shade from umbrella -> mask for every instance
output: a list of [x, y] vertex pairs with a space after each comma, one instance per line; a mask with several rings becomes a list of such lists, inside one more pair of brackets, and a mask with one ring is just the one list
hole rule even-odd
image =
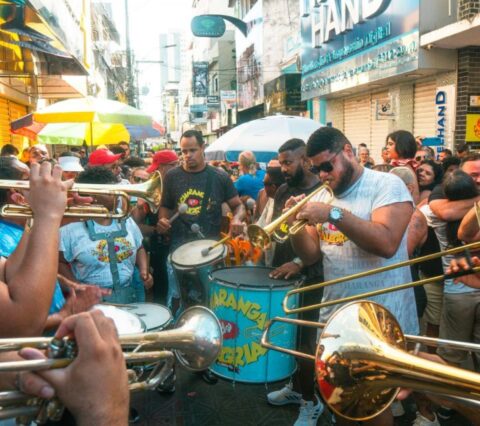
[[252, 151], [255, 155], [258, 162], [267, 162], [278, 155], [278, 149], [283, 143], [292, 138], [299, 138], [306, 142], [311, 134], [316, 130], [322, 126], [319, 122], [306, 118], [294, 116], [276, 115], [250, 121], [240, 125], [230, 130], [206, 148], [206, 160], [221, 160], [236, 161], [239, 154], [243, 151]]
[[75, 123], [79, 122], [88, 123], [98, 122], [130, 125], [151, 126], [153, 120], [150, 116], [135, 108], [120, 102], [107, 99], [96, 98], [88, 96], [89, 97], [69, 99], [55, 103], [33, 113], [33, 117], [35, 121], [45, 123]]

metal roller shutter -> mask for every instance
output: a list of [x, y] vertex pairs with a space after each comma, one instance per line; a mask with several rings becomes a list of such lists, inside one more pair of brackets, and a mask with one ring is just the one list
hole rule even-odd
[[0, 145], [2, 146], [10, 142], [11, 138], [10, 137], [10, 126], [9, 111], [8, 102], [6, 99], [0, 98]]
[[344, 100], [344, 132], [347, 137], [355, 148], [361, 143], [365, 143], [368, 147], [370, 144], [370, 125], [371, 107], [370, 94], [362, 96]]
[[435, 104], [436, 84], [435, 79], [431, 81], [425, 82], [415, 84], [414, 91], [414, 123], [413, 130], [414, 136], [432, 137], [435, 136]]
[[386, 137], [389, 132], [389, 120], [377, 120], [376, 108], [377, 100], [381, 100], [385, 99], [389, 97], [389, 91], [373, 94], [372, 93], [371, 102], [371, 138], [369, 147], [371, 156], [374, 160], [376, 164], [382, 164], [381, 151], [385, 144]]

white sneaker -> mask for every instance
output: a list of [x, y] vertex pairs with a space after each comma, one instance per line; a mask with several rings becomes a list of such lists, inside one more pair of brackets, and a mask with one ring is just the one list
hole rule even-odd
[[292, 385], [293, 384], [289, 383], [279, 390], [271, 392], [267, 395], [267, 399], [270, 404], [279, 406], [283, 405], [292, 404], [302, 404], [302, 395], [299, 393], [292, 390]]
[[391, 408], [392, 413], [394, 417], [400, 417], [404, 415], [405, 413], [405, 411], [401, 402], [400, 401], [396, 401], [392, 403]]
[[323, 412], [324, 406], [320, 399], [315, 395], [317, 402], [316, 406], [312, 401], [302, 401], [302, 406], [301, 404], [299, 416], [293, 426], [316, 426], [318, 419]]
[[416, 417], [413, 423], [412, 422], [412, 426], [440, 426], [440, 424], [435, 413], [434, 414], [435, 417], [433, 421], [430, 420], [425, 417], [418, 412], [417, 411], [416, 416]]

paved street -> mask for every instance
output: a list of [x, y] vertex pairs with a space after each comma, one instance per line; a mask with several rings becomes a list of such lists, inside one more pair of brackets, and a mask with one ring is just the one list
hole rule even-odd
[[[167, 396], [152, 392], [143, 392], [132, 397], [132, 405], [139, 411], [141, 419], [137, 426], [151, 426], [155, 425], [170, 426], [292, 426], [298, 416], [298, 407], [294, 405], [279, 407], [268, 406], [266, 399], [267, 390], [264, 385], [236, 384], [220, 379], [216, 385], [208, 385], [198, 376], [178, 368], [176, 389], [175, 393]], [[414, 409], [411, 405], [405, 403], [407, 414], [396, 420], [396, 426], [410, 426], [415, 416]], [[470, 424], [457, 416], [450, 421], [442, 422], [442, 426], [466, 426]], [[317, 426], [327, 426], [331, 425], [330, 417], [325, 410]], [[273, 390], [278, 388], [277, 384], [271, 384], [268, 389]]]

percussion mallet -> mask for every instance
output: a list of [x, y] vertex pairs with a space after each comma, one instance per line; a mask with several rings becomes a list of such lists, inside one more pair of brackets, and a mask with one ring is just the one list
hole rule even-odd
[[191, 231], [195, 234], [197, 234], [201, 237], [199, 238], [205, 239], [205, 237], [202, 233], [200, 229], [200, 227], [197, 223], [193, 223], [191, 226]]
[[230, 235], [227, 235], [227, 236], [218, 241], [210, 246], [201, 250], [201, 252], [202, 256], [207, 256], [210, 252], [212, 250], [220, 245], [224, 243], [229, 239], [231, 238]]
[[178, 206], [178, 209], [176, 213], [172, 215], [169, 221], [171, 223], [177, 219], [180, 215], [186, 213], [186, 212], [188, 209], [188, 208], [187, 204], [183, 203]]

